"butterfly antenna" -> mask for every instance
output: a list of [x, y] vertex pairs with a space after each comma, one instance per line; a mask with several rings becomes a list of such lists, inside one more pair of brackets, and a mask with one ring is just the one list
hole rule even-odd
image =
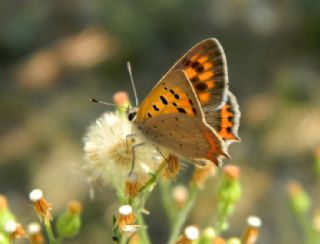
[[135, 84], [133, 78], [131, 64], [128, 60], [127, 65], [127, 69], [129, 73], [130, 78], [132, 87], [133, 89], [135, 99], [136, 107], [138, 107], [139, 103], [136, 89]]
[[112, 106], [116, 107], [118, 105], [111, 103], [105, 102], [100, 100], [94, 99], [96, 98], [91, 98], [90, 101], [95, 103], [104, 104], [102, 105]]

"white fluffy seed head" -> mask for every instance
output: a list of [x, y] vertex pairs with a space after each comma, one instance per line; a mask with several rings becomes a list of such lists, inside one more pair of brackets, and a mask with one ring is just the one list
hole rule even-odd
[[256, 228], [260, 228], [262, 224], [261, 219], [255, 216], [252, 216], [248, 217], [247, 221], [248, 225], [249, 225]]
[[8, 223], [7, 221], [4, 228], [6, 232], [10, 234], [16, 231], [17, 227], [17, 223], [13, 220], [9, 220]]
[[[92, 178], [102, 180], [103, 183], [116, 187], [124, 185], [132, 166], [132, 146], [143, 141], [143, 139], [138, 133], [135, 137], [126, 137], [132, 133], [132, 124], [125, 118], [116, 113], [105, 113], [99, 118], [89, 127], [85, 136], [84, 137], [84, 150], [87, 163], [85, 167], [91, 174]], [[147, 175], [154, 171], [163, 160], [155, 157], [154, 156], [159, 154], [153, 146], [149, 144], [144, 145], [136, 148], [135, 153], [135, 164], [134, 173]]]
[[196, 227], [192, 226], [188, 226], [190, 227], [185, 228], [185, 236], [190, 240], [197, 240], [199, 236], [199, 231]]
[[35, 189], [31, 191], [29, 195], [29, 197], [30, 201], [35, 202], [39, 201], [43, 196], [43, 192], [39, 189]]
[[129, 205], [123, 205], [121, 206], [120, 206], [118, 211], [120, 215], [124, 216], [128, 216], [128, 215], [132, 214], [133, 211], [131, 206]]
[[34, 222], [32, 224], [31, 222], [28, 226], [28, 233], [32, 235], [35, 234], [39, 233], [41, 231], [41, 227], [38, 223]]

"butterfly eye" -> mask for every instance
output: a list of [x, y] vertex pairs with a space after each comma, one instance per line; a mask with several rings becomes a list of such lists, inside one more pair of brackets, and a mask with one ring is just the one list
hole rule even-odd
[[128, 120], [131, 121], [134, 119], [137, 113], [135, 111], [128, 114]]

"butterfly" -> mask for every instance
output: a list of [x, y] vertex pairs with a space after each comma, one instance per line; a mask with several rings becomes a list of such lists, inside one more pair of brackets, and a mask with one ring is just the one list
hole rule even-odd
[[227, 66], [224, 51], [218, 40], [214, 38], [209, 38], [198, 43], [194, 46], [174, 64], [172, 68], [163, 76], [139, 106], [128, 113], [128, 118], [133, 124], [137, 131], [146, 139], [151, 142], [159, 148], [167, 149], [171, 153], [187, 161], [200, 165], [205, 165], [210, 162], [219, 165], [222, 158], [230, 158], [227, 149], [229, 144], [236, 141], [240, 141], [238, 133], [240, 114], [239, 107], [235, 96], [229, 91]]

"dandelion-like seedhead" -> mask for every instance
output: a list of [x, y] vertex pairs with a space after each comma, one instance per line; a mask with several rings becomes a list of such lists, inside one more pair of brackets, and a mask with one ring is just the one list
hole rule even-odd
[[[88, 129], [87, 133], [84, 138], [84, 145], [85, 157], [87, 161], [86, 169], [92, 174], [95, 179], [101, 179], [103, 183], [112, 185], [116, 187], [123, 187], [126, 181], [132, 166], [133, 159], [132, 146], [143, 141], [137, 136], [127, 136], [132, 134], [132, 126], [128, 120], [117, 113], [110, 113], [105, 113], [92, 124]], [[153, 146], [145, 144], [135, 148], [135, 162], [134, 172], [140, 175], [146, 175], [155, 170], [163, 159], [159, 155], [159, 154]]]

